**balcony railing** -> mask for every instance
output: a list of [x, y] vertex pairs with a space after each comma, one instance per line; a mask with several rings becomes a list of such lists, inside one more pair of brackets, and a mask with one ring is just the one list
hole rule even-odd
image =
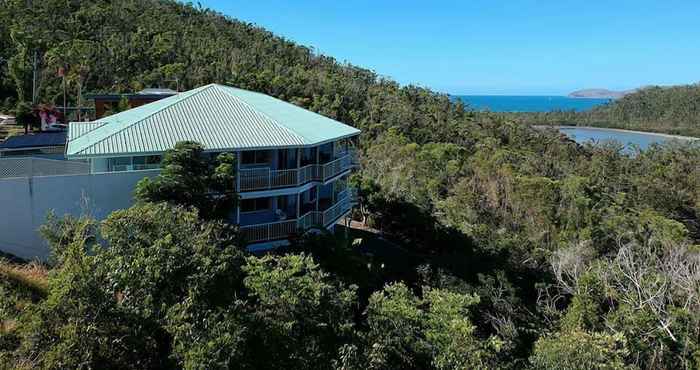
[[290, 235], [297, 231], [298, 225], [297, 220], [287, 220], [278, 222], [240, 227], [241, 231], [246, 240], [251, 243], [276, 240], [287, 238]]
[[159, 169], [163, 166], [160, 164], [134, 164], [130, 165], [115, 165], [111, 167], [111, 172], [134, 171], [151, 170], [155, 169]]
[[240, 187], [237, 191], [245, 191], [266, 190], [278, 188], [298, 186], [303, 185], [312, 181], [326, 181], [346, 171], [355, 166], [357, 162], [355, 151], [349, 151], [342, 156], [332, 161], [325, 164], [312, 164], [297, 169], [277, 170], [266, 168], [240, 169], [239, 173], [240, 181]]
[[354, 204], [350, 195], [351, 191], [345, 190], [345, 197], [340, 197], [343, 192], [339, 193], [339, 199], [333, 206], [324, 211], [312, 211], [308, 212], [296, 219], [287, 220], [263, 224], [244, 226], [240, 227], [241, 232], [248, 242], [253, 243], [285, 239], [299, 230], [304, 231], [315, 226], [329, 227], [333, 223], [337, 221], [341, 216], [351, 209]]

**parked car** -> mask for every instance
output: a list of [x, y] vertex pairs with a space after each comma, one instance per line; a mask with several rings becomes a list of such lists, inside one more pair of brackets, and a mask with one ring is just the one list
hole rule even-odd
[[66, 124], [58, 123], [51, 123], [46, 127], [45, 131], [63, 131], [67, 130], [68, 126]]

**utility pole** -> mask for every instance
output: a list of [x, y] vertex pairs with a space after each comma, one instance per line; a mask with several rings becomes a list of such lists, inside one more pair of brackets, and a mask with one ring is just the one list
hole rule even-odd
[[33, 60], [33, 73], [32, 94], [32, 105], [36, 105], [37, 93], [36, 94], [37, 84], [37, 75], [38, 53], [36, 49], [34, 49]]
[[79, 81], [78, 86], [77, 108], [77, 119], [80, 123], [81, 119], [81, 112], [82, 106], [81, 108], [82, 100], [82, 81]]
[[67, 111], [67, 107], [66, 94], [67, 96], [66, 87], [66, 82], [65, 75], [66, 71], [65, 67], [61, 66], [58, 70], [58, 76], [62, 78], [63, 98], [63, 107], [64, 123], [68, 123]]
[[62, 78], [63, 86], [63, 111], [65, 124], [69, 123], [68, 122], [68, 118], [66, 92], [67, 86], [66, 88], [66, 84], [65, 73]]
[[[36, 92], [37, 84], [37, 76], [38, 52], [35, 45], [34, 49], [33, 58], [33, 70], [32, 93], [32, 106], [36, 105], [36, 100], [37, 96]], [[26, 5], [29, 10], [33, 7], [32, 0], [26, 0]]]

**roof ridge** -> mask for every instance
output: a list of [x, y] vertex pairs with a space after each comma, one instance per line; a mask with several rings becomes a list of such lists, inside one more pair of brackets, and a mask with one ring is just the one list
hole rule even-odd
[[[232, 89], [238, 89], [234, 87], [216, 84], [212, 84], [219, 90], [223, 90], [222, 92], [240, 102], [257, 113], [267, 118], [277, 126], [285, 130], [301, 140], [303, 142], [307, 142], [306, 138], [300, 135], [270, 116], [266, 113], [256, 108], [247, 102], [243, 99], [225, 90]], [[253, 93], [261, 94], [257, 92]], [[277, 99], [281, 101], [283, 100]]]
[[[259, 97], [263, 99], [269, 99], [277, 104], [281, 104], [297, 111], [306, 113], [330, 122], [348, 127], [359, 132], [356, 128], [348, 125], [333, 118], [284, 100], [264, 93], [227, 86], [222, 86], [229, 90], [229, 94], [233, 95], [245, 102], [245, 98], [249, 96], [252, 98]], [[288, 131], [292, 132], [301, 137], [304, 142], [315, 142], [313, 135], [309, 136], [307, 134], [297, 131], [297, 128], [288, 125], [286, 121], [273, 118], [274, 117], [263, 108], [255, 110], [270, 118], [280, 126]], [[239, 98], [238, 94], [242, 94]]]
[[[78, 154], [87, 150], [99, 144], [131, 127], [164, 110], [180, 103], [212, 87], [216, 86], [214, 83], [202, 86], [184, 93], [190, 93], [187, 96], [171, 104], [167, 104], [140, 118], [136, 121], [111, 133], [111, 134], [85, 147], [81, 148], [79, 152], [73, 154]], [[91, 133], [109, 123], [103, 121], [103, 125], [82, 135], [77, 137], [76, 139], [85, 136], [85, 134]], [[180, 94], [171, 96], [172, 97], [182, 96]], [[90, 121], [93, 122], [101, 122], [99, 121]]]

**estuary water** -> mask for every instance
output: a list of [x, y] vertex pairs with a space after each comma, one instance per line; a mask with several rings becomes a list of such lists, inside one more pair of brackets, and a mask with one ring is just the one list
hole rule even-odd
[[[455, 100], [461, 100], [471, 109], [495, 112], [546, 112], [559, 110], [564, 111], [583, 111], [588, 110], [596, 106], [609, 103], [612, 99], [582, 98], [571, 98], [564, 96], [514, 96], [480, 95], [462, 95], [451, 97]], [[613, 129], [585, 127], [561, 126], [559, 130], [577, 142], [582, 143], [593, 141], [597, 143], [615, 141], [625, 145], [625, 151], [631, 151], [633, 145], [639, 146], [643, 150], [655, 143], [662, 143], [675, 140], [680, 141], [696, 140], [700, 139], [669, 135]]]
[[642, 149], [646, 149], [651, 145], [657, 143], [663, 143], [671, 141], [675, 141], [686, 142], [700, 139], [687, 137], [632, 131], [614, 129], [583, 127], [558, 127], [559, 131], [579, 143], [592, 142], [598, 143], [615, 141], [624, 145], [629, 149], [634, 145], [638, 146]]

